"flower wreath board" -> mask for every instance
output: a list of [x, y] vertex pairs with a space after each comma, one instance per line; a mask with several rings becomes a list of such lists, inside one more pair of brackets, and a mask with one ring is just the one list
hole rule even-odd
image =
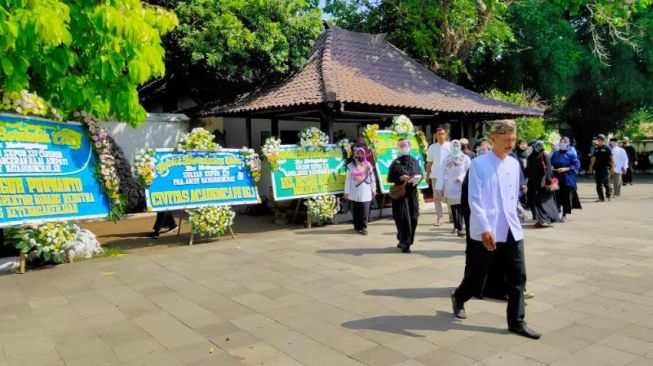
[[[75, 221], [108, 217], [112, 207], [100, 180], [100, 169], [87, 126], [76, 122], [57, 122], [42, 118], [0, 113], [0, 228], [16, 228], [28, 226], [40, 227], [53, 222]], [[24, 273], [26, 259], [28, 254], [35, 256], [31, 251], [41, 248], [31, 240], [24, 241], [21, 247], [20, 272]], [[46, 261], [51, 260], [50, 245], [42, 252], [38, 250], [38, 257], [42, 254]], [[58, 256], [56, 262], [62, 262]]]
[[312, 218], [320, 220], [333, 218], [337, 212], [338, 200], [334, 195], [344, 193], [346, 173], [346, 160], [348, 141], [344, 141], [339, 144], [329, 144], [327, 135], [315, 127], [306, 127], [298, 133], [300, 143], [296, 145], [281, 145], [281, 141], [274, 137], [268, 138], [261, 149], [262, 156], [268, 164], [271, 173], [272, 189], [274, 200], [279, 201], [299, 199], [293, 219], [294, 221], [302, 201], [307, 208], [307, 225], [310, 229]]
[[[376, 170], [382, 193], [387, 194], [392, 186], [387, 180], [390, 165], [398, 155], [397, 143], [399, 139], [404, 138], [409, 140], [411, 144], [411, 155], [418, 160], [421, 168], [425, 173], [425, 152], [418, 140], [419, 136], [412, 132], [400, 133], [390, 130], [376, 130], [375, 133], [374, 141], [370, 141], [370, 137], [366, 136], [368, 143], [374, 155]], [[418, 186], [419, 190], [428, 188], [428, 183], [423, 179]]]
[[213, 151], [177, 151], [170, 149], [149, 149], [138, 152], [133, 165], [137, 177], [146, 190], [147, 211], [188, 210], [192, 226], [190, 244], [192, 246], [194, 234], [198, 233], [202, 236], [219, 236], [228, 230], [234, 235], [231, 226], [235, 215], [229, 206], [261, 203], [256, 184], [260, 163], [251, 162], [249, 158], [249, 149], [223, 149], [218, 147]]

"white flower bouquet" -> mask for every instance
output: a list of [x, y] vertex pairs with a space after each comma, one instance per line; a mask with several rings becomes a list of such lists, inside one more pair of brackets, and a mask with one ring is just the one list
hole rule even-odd
[[204, 151], [213, 151], [220, 150], [221, 146], [214, 142], [214, 135], [205, 129], [200, 127], [192, 129], [192, 131], [181, 136], [174, 150], [180, 152], [191, 150]]
[[19, 92], [11, 92], [3, 93], [0, 89], [0, 95], [3, 95], [0, 99], [0, 111], [7, 111], [29, 116], [37, 116], [46, 117], [58, 121], [62, 120], [60, 112], [48, 104], [44, 99], [33, 93], [29, 93], [26, 89]]
[[391, 130], [398, 134], [403, 134], [410, 133], [414, 132], [414, 127], [412, 123], [408, 117], [404, 115], [394, 116], [392, 121]]
[[9, 235], [17, 240], [15, 247], [25, 254], [27, 254], [27, 260], [31, 261], [39, 258], [46, 262], [59, 263], [64, 263], [66, 252], [71, 249], [80, 230], [79, 226], [69, 223], [52, 222], [47, 224], [25, 228], [17, 229]]
[[268, 163], [273, 171], [274, 170], [278, 169], [278, 156], [280, 152], [281, 147], [281, 140], [275, 137], [268, 137], [265, 142], [261, 149], [261, 154]]
[[338, 146], [342, 148], [345, 158], [348, 159], [352, 157], [352, 144], [349, 139], [345, 138], [344, 138], [337, 143]]
[[246, 148], [248, 147], [243, 147], [240, 151], [245, 159], [245, 165], [255, 182], [259, 181], [261, 177], [262, 167], [261, 159], [254, 149]]
[[192, 225], [192, 229], [193, 233], [202, 237], [212, 237], [221, 236], [232, 226], [235, 216], [235, 212], [228, 206], [209, 206], [188, 211], [190, 216], [189, 220]]
[[307, 211], [311, 217], [317, 219], [318, 221], [322, 220], [331, 219], [339, 212], [339, 199], [334, 195], [325, 195], [310, 198], [304, 201], [304, 205], [307, 207]]
[[328, 136], [316, 127], [308, 127], [301, 130], [298, 135], [300, 140], [300, 145], [302, 148], [317, 147], [324, 147], [328, 144], [329, 140]]
[[78, 229], [74, 235], [70, 243], [70, 249], [69, 253], [76, 259], [88, 259], [97, 256], [102, 255], [104, 251], [94, 234], [88, 230], [84, 229]]
[[133, 159], [131, 168], [133, 174], [137, 179], [140, 185], [144, 188], [146, 188], [150, 186], [156, 176], [154, 158], [155, 150], [150, 148], [144, 148], [137, 151]]

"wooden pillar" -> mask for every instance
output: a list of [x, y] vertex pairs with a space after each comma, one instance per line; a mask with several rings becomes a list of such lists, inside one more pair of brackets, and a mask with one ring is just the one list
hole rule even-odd
[[[246, 125], [247, 147], [252, 148], [252, 122], [250, 117], [246, 118]], [[263, 142], [260, 143], [263, 144]]]
[[329, 143], [333, 143], [334, 137], [334, 119], [332, 110], [328, 108], [322, 108], [320, 115], [320, 130], [328, 135], [329, 139]]
[[280, 136], [279, 126], [279, 122], [278, 119], [275, 118], [271, 120], [271, 136], [279, 138]]

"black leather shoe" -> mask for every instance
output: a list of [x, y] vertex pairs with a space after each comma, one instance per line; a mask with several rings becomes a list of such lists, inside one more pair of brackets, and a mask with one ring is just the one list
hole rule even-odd
[[466, 319], [467, 317], [464, 307], [465, 306], [458, 303], [455, 297], [455, 291], [452, 291], [450, 296], [451, 296], [452, 305], [453, 313], [455, 317], [461, 319]]
[[510, 333], [511, 332], [528, 338], [538, 340], [541, 336], [541, 334], [531, 329], [525, 325], [522, 326], [509, 328]]
[[404, 244], [402, 244], [401, 247], [402, 253], [411, 253], [410, 245]]

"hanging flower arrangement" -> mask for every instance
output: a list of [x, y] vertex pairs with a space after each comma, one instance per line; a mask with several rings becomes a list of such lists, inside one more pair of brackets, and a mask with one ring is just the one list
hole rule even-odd
[[322, 131], [315, 127], [308, 127], [301, 130], [298, 135], [300, 140], [300, 146], [303, 148], [317, 147], [321, 148], [327, 146], [329, 142], [329, 137]]
[[339, 211], [339, 199], [334, 195], [325, 195], [323, 196], [313, 197], [305, 200], [304, 204], [307, 208], [307, 212], [309, 213], [311, 218], [317, 219], [319, 221], [323, 220], [332, 219]]
[[273, 171], [274, 170], [278, 169], [279, 165], [278, 164], [278, 156], [280, 152], [281, 146], [281, 140], [275, 137], [268, 137], [265, 142], [261, 149], [261, 153], [263, 157], [268, 163]]
[[414, 132], [414, 127], [412, 123], [408, 117], [404, 115], [401, 115], [393, 117], [391, 128], [392, 131], [398, 134], [404, 134]]
[[155, 164], [154, 160], [155, 150], [150, 148], [144, 148], [137, 151], [133, 159], [131, 166], [133, 175], [137, 178], [139, 184], [144, 188], [148, 188], [152, 183], [156, 176], [155, 169]]
[[180, 152], [192, 150], [203, 151], [211, 151], [220, 150], [221, 146], [214, 142], [214, 135], [205, 129], [200, 127], [194, 129], [189, 133], [182, 135], [174, 149], [175, 152]]
[[190, 216], [189, 220], [192, 225], [192, 230], [193, 234], [203, 237], [211, 237], [222, 236], [232, 225], [235, 217], [235, 213], [229, 206], [209, 206], [198, 209], [188, 211]]
[[425, 154], [428, 148], [428, 143], [425, 135], [424, 132], [416, 128], [415, 129], [415, 133], [419, 148], [422, 153]]
[[111, 207], [108, 218], [112, 221], [117, 221], [124, 213], [126, 208], [127, 202], [122, 196], [120, 192], [120, 178], [119, 178], [115, 160], [112, 154], [113, 146], [109, 140], [107, 131], [101, 126], [101, 122], [94, 117], [83, 112], [75, 112], [73, 116], [77, 119], [82, 121], [87, 126], [92, 142], [92, 146], [98, 158], [95, 168], [95, 176], [101, 184], [104, 192], [107, 196]]
[[380, 140], [378, 136], [379, 125], [377, 124], [373, 124], [371, 125], [367, 125], [363, 132], [363, 137], [364, 137], [369, 148], [373, 150], [374, 151], [376, 151], [375, 147], [379, 142]]
[[262, 165], [261, 160], [259, 156], [254, 149], [246, 148], [248, 147], [243, 147], [240, 152], [245, 159], [245, 165], [254, 181], [257, 182], [261, 179]]
[[0, 100], [0, 111], [5, 111], [19, 114], [27, 116], [37, 116], [59, 121], [63, 120], [62, 119], [60, 112], [56, 109], [50, 106], [44, 99], [33, 93], [29, 93], [26, 89], [19, 92], [11, 92], [3, 93], [0, 89], [0, 94], [2, 97]]
[[338, 147], [339, 145], [343, 151], [343, 154], [346, 160], [352, 157], [352, 144], [349, 139], [345, 138], [344, 138], [337, 143]]

